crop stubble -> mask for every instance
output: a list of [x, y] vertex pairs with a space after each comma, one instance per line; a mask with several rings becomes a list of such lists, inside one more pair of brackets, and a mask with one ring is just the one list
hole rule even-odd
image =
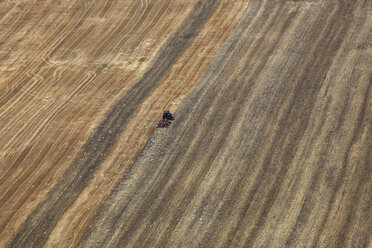
[[[100, 7], [88, 1], [74, 2], [66, 19], [64, 7], [55, 9], [53, 1], [45, 2], [45, 12], [37, 19], [27, 3], [15, 5], [5, 1], [7, 11], [22, 10], [1, 19], [2, 25], [13, 23], [1, 39], [1, 46], [20, 50], [15, 40], [25, 44], [31, 43], [31, 34], [46, 17], [53, 19], [45, 24], [44, 31], [54, 26], [55, 35], [39, 35], [43, 44], [22, 55], [0, 54], [7, 61], [16, 60], [6, 65], [3, 72], [6, 83], [0, 86], [2, 102], [0, 120], [4, 126], [1, 155], [3, 175], [0, 179], [2, 212], [0, 227], [1, 246], [9, 241], [8, 246], [76, 246], [79, 242], [84, 247], [120, 246], [147, 247], [215, 247], [350, 246], [367, 247], [371, 241], [371, 190], [372, 186], [371, 95], [371, 7], [367, 0], [351, 1], [204, 1], [189, 3], [178, 24], [166, 25], [164, 12], [178, 15], [185, 6], [179, 1], [123, 1], [121, 5], [108, 1]], [[176, 112], [176, 121], [166, 130], [158, 131], [149, 139], [159, 111], [168, 106]], [[129, 14], [122, 20], [113, 17], [122, 12]], [[32, 52], [41, 54], [41, 61], [31, 56]], [[107, 199], [120, 180], [120, 187]], [[159, 29], [152, 28], [152, 22], [160, 25]], [[107, 103], [99, 110], [102, 101]]]
[[83, 246], [114, 246], [118, 245], [168, 247], [257, 247], [306, 246], [339, 247], [345, 245], [367, 247], [370, 241], [371, 199], [371, 143], [367, 138], [371, 133], [371, 71], [371, 50], [357, 49], [360, 43], [369, 48], [371, 24], [366, 1], [348, 2], [319, 1], [303, 2], [252, 1], [238, 28], [232, 33], [209, 67], [177, 111], [177, 119], [168, 130], [159, 132], [147, 146], [130, 172], [96, 219], [82, 242]]

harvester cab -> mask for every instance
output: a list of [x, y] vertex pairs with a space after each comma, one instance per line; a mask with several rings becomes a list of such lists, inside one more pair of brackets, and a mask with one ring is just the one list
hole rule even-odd
[[168, 111], [170, 110], [164, 110], [163, 115], [163, 119], [174, 120], [174, 119], [173, 115]]

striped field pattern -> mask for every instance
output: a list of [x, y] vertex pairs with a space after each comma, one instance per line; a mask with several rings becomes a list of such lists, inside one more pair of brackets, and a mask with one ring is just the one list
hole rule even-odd
[[[372, 247], [372, 3], [368, 0], [108, 0], [2, 0], [0, 8], [0, 247]], [[177, 117], [168, 128], [155, 130], [155, 125], [166, 107]]]

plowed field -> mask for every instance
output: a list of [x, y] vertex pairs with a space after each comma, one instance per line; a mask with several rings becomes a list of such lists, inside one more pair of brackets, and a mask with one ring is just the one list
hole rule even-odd
[[[215, 0], [44, 0], [2, 0], [0, 8], [0, 247], [353, 247], [372, 247], [372, 3], [368, 0], [247, 0], [243, 1]], [[158, 129], [154, 128], [164, 109], [170, 109], [176, 118], [168, 128]]]

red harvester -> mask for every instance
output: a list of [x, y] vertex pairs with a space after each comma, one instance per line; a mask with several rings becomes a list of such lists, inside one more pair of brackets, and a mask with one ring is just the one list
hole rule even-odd
[[168, 111], [170, 110], [164, 110], [163, 115], [163, 119], [159, 121], [157, 125], [155, 126], [158, 127], [166, 127], [170, 125], [171, 124], [170, 120], [174, 120], [174, 119], [173, 115]]

